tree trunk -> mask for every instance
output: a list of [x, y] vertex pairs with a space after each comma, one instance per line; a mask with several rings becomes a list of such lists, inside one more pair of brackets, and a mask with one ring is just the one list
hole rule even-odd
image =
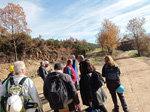
[[101, 45], [102, 49], [102, 53], [104, 51], [104, 47], [102, 46]]
[[112, 55], [113, 50], [109, 49], [111, 48], [106, 48], [108, 49], [108, 54], [111, 55]]
[[15, 61], [19, 60], [18, 59], [17, 54], [17, 48], [15, 40], [13, 42], [15, 55]]
[[138, 52], [138, 56], [141, 56], [140, 45], [138, 37], [134, 40], [136, 40], [136, 47]]

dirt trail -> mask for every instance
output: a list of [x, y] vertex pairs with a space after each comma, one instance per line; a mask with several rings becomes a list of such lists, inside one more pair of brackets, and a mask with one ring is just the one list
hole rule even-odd
[[[120, 59], [117, 59], [117, 63], [119, 63], [121, 71], [121, 81], [125, 88], [125, 92], [124, 95], [129, 108], [132, 112], [149, 112], [150, 108], [150, 91], [149, 87], [150, 83], [150, 62], [149, 60], [130, 58], [128, 55], [129, 52], [125, 52], [127, 53], [123, 54], [124, 57], [121, 56]], [[43, 99], [43, 93], [42, 95], [43, 85], [43, 81], [38, 77], [39, 78], [34, 78], [33, 80], [36, 86], [37, 87], [44, 105], [44, 111], [48, 112], [52, 111], [49, 107], [48, 103]], [[108, 97], [107, 101], [106, 101], [105, 105], [108, 110], [108, 112], [111, 112], [113, 105], [110, 95], [105, 85], [104, 87], [103, 87]], [[100, 66], [96, 66], [97, 70], [101, 72], [102, 66], [102, 65]], [[120, 102], [118, 99], [120, 107], [120, 112], [123, 112], [121, 106]], [[82, 108], [84, 108], [86, 107], [81, 104]]]

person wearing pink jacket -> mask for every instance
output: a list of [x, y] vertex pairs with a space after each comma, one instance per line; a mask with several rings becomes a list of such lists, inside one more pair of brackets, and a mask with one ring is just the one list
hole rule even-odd
[[74, 68], [72, 67], [72, 63], [73, 63], [71, 59], [70, 58], [67, 62], [67, 64], [65, 68], [64, 69], [64, 73], [67, 73], [72, 79], [72, 80], [74, 83], [75, 85], [76, 80], [77, 82], [76, 75]]

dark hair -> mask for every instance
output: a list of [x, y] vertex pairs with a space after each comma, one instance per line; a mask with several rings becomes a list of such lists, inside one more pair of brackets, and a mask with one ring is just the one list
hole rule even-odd
[[55, 63], [54, 68], [56, 70], [61, 70], [63, 68], [63, 64], [61, 63]]
[[70, 58], [68, 61], [67, 59], [67, 64], [70, 64], [72, 60]]
[[40, 65], [45, 64], [45, 63], [46, 62], [42, 61], [41, 60]]
[[84, 59], [86, 60], [82, 61], [81, 66], [81, 74], [91, 73], [92, 72], [96, 70], [96, 67], [95, 69], [94, 64], [93, 66], [89, 59]]

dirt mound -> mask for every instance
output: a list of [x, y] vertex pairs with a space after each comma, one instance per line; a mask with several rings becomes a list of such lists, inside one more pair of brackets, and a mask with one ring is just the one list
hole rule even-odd
[[[69, 59], [70, 54], [71, 56], [72, 51], [71, 49], [61, 48], [62, 49], [52, 50], [50, 51], [45, 54], [41, 53], [42, 52], [38, 52], [37, 51], [36, 56], [31, 56], [31, 58], [23, 60], [25, 62], [27, 74], [25, 74], [29, 77], [35, 77], [37, 74], [37, 69], [39, 68], [40, 64], [40, 63], [43, 59], [45, 62], [45, 60], [49, 61], [51, 66], [53, 67], [54, 63], [57, 62], [63, 62], [61, 63], [66, 64], [67, 59]], [[13, 65], [13, 61], [12, 63], [8, 63], [0, 64], [0, 79], [4, 80], [7, 76], [9, 73], [9, 71], [8, 70], [11, 65]]]

